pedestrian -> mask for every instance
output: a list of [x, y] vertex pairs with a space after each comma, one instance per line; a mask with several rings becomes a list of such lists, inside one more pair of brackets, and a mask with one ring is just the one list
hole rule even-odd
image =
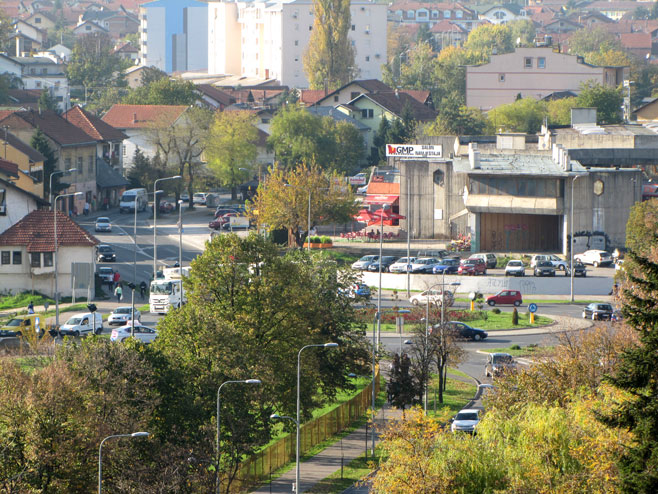
[[115, 288], [119, 283], [120, 279], [120, 275], [118, 271], [115, 271], [113, 275], [113, 284]]
[[121, 284], [117, 284], [116, 289], [115, 287], [114, 293], [117, 297], [117, 301], [118, 303], [121, 302], [123, 293]]
[[141, 299], [144, 300], [147, 287], [146, 283], [143, 280], [140, 284], [140, 291]]
[[33, 314], [35, 313], [34, 308], [33, 302], [31, 301], [30, 301], [27, 307], [28, 314]]
[[90, 211], [90, 206], [89, 202], [85, 201], [85, 203], [83, 209], [83, 214], [84, 216], [88, 216]]

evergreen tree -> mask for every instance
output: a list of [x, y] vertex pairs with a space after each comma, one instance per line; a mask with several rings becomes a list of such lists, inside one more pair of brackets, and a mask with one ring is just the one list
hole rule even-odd
[[164, 176], [164, 170], [158, 155], [152, 160], [148, 157], [137, 147], [133, 155], [133, 165], [127, 175], [131, 188], [137, 188], [146, 187], [151, 184], [157, 179]]
[[373, 148], [371, 154], [371, 163], [376, 164], [381, 161], [386, 161], [386, 152], [385, 147], [388, 134], [391, 125], [385, 115], [382, 115], [379, 126], [373, 141]]
[[401, 356], [396, 354], [394, 357], [392, 368], [390, 373], [388, 391], [390, 403], [394, 406], [403, 410], [404, 413], [405, 408], [414, 404], [417, 390], [414, 385], [413, 378], [410, 372], [411, 366], [411, 361], [407, 353]]
[[41, 92], [38, 102], [38, 106], [40, 110], [45, 110], [58, 111], [58, 107], [56, 99], [52, 96], [49, 90], [45, 89]]
[[[30, 146], [40, 152], [45, 157], [44, 166], [44, 194], [50, 194], [50, 174], [55, 171], [56, 161], [55, 155], [53, 150], [50, 146], [49, 141], [41, 129], [37, 128], [30, 141]], [[53, 186], [53, 192], [58, 192], [64, 188], [59, 185], [59, 178], [62, 174], [59, 174], [54, 177]]]

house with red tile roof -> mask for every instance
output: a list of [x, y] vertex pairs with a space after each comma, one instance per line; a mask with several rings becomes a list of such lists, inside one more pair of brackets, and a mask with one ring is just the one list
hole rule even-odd
[[8, 176], [2, 178], [10, 179], [15, 185], [24, 190], [39, 197], [44, 198], [44, 156], [9, 132], [4, 133], [0, 130], [0, 139], [5, 142], [0, 143], [0, 154], [5, 161], [9, 162], [17, 167], [16, 172], [12, 178]]
[[638, 32], [633, 33], [624, 33], [619, 35], [620, 40], [622, 45], [626, 50], [643, 59], [651, 55], [652, 53], [652, 35], [648, 33]]
[[[35, 210], [16, 221], [0, 235], [0, 286], [15, 293], [25, 291], [36, 291], [53, 297], [55, 292], [55, 279], [54, 256], [57, 255], [58, 287], [61, 296], [71, 296], [74, 274], [76, 287], [84, 286], [84, 290], [77, 291], [76, 296], [86, 296], [88, 286], [94, 294], [94, 273], [95, 249], [99, 241], [92, 235], [88, 233], [63, 213], [44, 210]], [[55, 213], [57, 217], [57, 250], [55, 250]]]
[[21, 172], [16, 164], [5, 160], [0, 159], [0, 233], [5, 231], [25, 216], [35, 210], [48, 207], [48, 202], [42, 198], [19, 187], [16, 181]]
[[182, 105], [131, 105], [117, 104], [112, 106], [102, 118], [104, 122], [125, 133], [127, 137], [123, 142], [123, 169], [127, 172], [132, 166], [135, 149], [139, 148], [146, 156], [155, 157], [157, 150], [153, 141], [154, 133], [157, 129], [168, 128], [182, 122], [182, 118], [189, 107]]

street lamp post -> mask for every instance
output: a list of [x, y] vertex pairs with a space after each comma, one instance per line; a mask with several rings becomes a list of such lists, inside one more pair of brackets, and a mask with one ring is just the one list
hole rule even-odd
[[55, 282], [55, 297], [56, 319], [56, 328], [60, 327], [59, 326], [59, 304], [58, 281], [58, 264], [57, 260], [58, 254], [58, 243], [57, 220], [57, 211], [56, 204], [58, 199], [65, 197], [79, 196], [84, 194], [81, 192], [76, 192], [74, 193], [63, 194], [55, 197], [55, 201], [53, 209], [54, 223], [54, 260]]
[[61, 174], [71, 173], [78, 170], [76, 169], [78, 168], [71, 168], [67, 170], [63, 170], [55, 171], [50, 174], [49, 181], [49, 203], [51, 208], [54, 209], [54, 207], [52, 203], [52, 178], [54, 175]]
[[226, 381], [219, 386], [217, 393], [217, 420], [216, 443], [217, 469], [216, 467], [216, 490], [217, 494], [221, 493], [220, 492], [220, 456], [221, 458], [220, 449], [220, 393], [223, 386], [227, 384], [233, 383], [256, 384], [260, 385], [262, 380], [256, 379], [248, 379], [246, 380], [232, 380]]
[[98, 472], [98, 494], [102, 494], [102, 451], [103, 445], [108, 439], [117, 438], [133, 438], [148, 437], [150, 432], [134, 432], [136, 433], [126, 434], [110, 435], [102, 440], [99, 447]]
[[574, 237], [574, 185], [575, 181], [583, 175], [577, 175], [573, 177], [571, 185], [571, 195], [570, 228], [571, 233], [570, 236], [570, 243], [569, 247], [570, 255], [570, 264], [571, 268], [570, 277], [570, 301], [574, 302]]
[[338, 343], [330, 342], [331, 343], [319, 344], [313, 344], [307, 345], [301, 348], [298, 353], [297, 366], [297, 392], [296, 415], [296, 477], [295, 492], [299, 494], [300, 490], [300, 381], [301, 359], [301, 355], [303, 350], [314, 347], [323, 348], [334, 348], [339, 346]]
[[383, 242], [383, 219], [385, 210], [388, 209], [388, 205], [382, 203], [382, 211], [379, 216], [380, 216], [380, 233], [379, 237], [380, 242], [379, 249], [379, 268], [378, 272], [379, 274], [378, 289], [377, 312], [378, 315], [377, 320], [377, 338], [376, 345], [378, 346], [380, 342], [381, 324], [379, 315], [381, 311], [381, 301], [382, 279], [382, 264]]
[[181, 270], [181, 277], [182, 275], [182, 235], [183, 231], [182, 216], [182, 206], [184, 201], [180, 200], [178, 201], [179, 211], [178, 227], [179, 231], [179, 266]]
[[154, 229], [153, 238], [154, 249], [153, 256], [153, 279], [155, 280], [157, 276], [157, 212], [158, 208], [157, 189], [157, 183], [161, 181], [165, 181], [183, 178], [179, 175], [175, 175], [177, 176], [166, 177], [155, 180], [154, 185], [154, 201], [153, 210], [154, 216], [153, 231]]
[[405, 171], [407, 186], [407, 209], [406, 213], [407, 217], [407, 278], [407, 298], [411, 297], [410, 292], [410, 260], [410, 233], [411, 209], [410, 186], [410, 179], [409, 166], [409, 162], [405, 162]]

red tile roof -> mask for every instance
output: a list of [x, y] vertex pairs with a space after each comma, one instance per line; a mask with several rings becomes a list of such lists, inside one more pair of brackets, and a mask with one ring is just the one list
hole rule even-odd
[[414, 90], [404, 89], [399, 92], [405, 93], [421, 103], [426, 104], [432, 93], [428, 90]]
[[[52, 211], [40, 210], [34, 210], [0, 235], [0, 246], [25, 246], [28, 252], [54, 252], [54, 216]], [[100, 243], [98, 239], [88, 233], [63, 213], [58, 211], [57, 218], [58, 248], [62, 246], [87, 246], [92, 247]]]
[[180, 105], [176, 106], [156, 105], [129, 105], [115, 104], [110, 109], [101, 119], [108, 124], [118, 129], [139, 128], [151, 128], [159, 126], [170, 126], [187, 110], [187, 106]]
[[651, 34], [645, 33], [621, 33], [620, 36], [620, 40], [623, 47], [629, 49], [646, 49], [651, 50], [652, 44]]
[[8, 124], [10, 131], [15, 118], [19, 118], [34, 128], [39, 128], [45, 134], [55, 142], [61, 146], [87, 144], [94, 143], [95, 139], [87, 134], [82, 130], [67, 121], [53, 111], [17, 111], [4, 118], [0, 118], [1, 123]]
[[213, 86], [209, 84], [200, 84], [195, 86], [196, 90], [217, 102], [223, 107], [229, 106], [235, 102], [234, 98], [232, 98], [230, 94]]
[[17, 164], [0, 158], [0, 171], [5, 173], [10, 176], [18, 177], [18, 169], [19, 169]]
[[301, 89], [300, 92], [300, 101], [305, 105], [309, 106], [314, 104], [321, 99], [326, 95], [324, 90], [319, 90]]
[[117, 129], [90, 113], [78, 106], [75, 106], [62, 115], [66, 120], [80, 129], [98, 141], [110, 141], [123, 140], [129, 138], [123, 132]]

